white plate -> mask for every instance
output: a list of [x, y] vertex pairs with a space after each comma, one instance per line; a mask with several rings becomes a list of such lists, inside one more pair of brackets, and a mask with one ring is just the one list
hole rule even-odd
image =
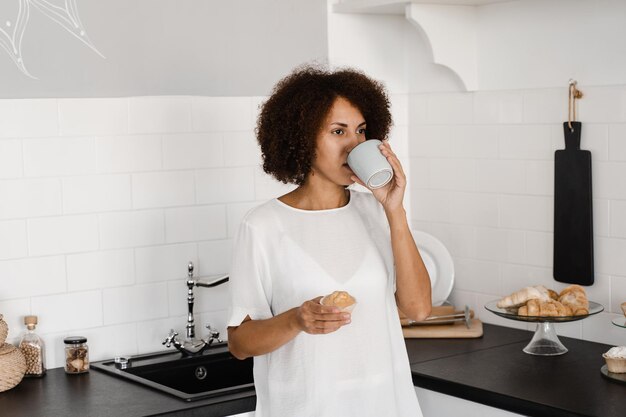
[[412, 230], [412, 234], [415, 242], [419, 250], [430, 277], [432, 290], [432, 306], [440, 306], [447, 300], [452, 290], [454, 283], [454, 266], [452, 258], [445, 246], [438, 239], [431, 235], [420, 231]]

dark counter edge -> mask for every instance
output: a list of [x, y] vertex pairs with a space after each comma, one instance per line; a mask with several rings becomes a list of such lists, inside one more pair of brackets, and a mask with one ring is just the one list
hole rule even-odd
[[585, 415], [559, 409], [542, 404], [528, 401], [513, 397], [499, 394], [466, 385], [453, 383], [449, 381], [422, 375], [416, 372], [412, 372], [414, 386], [426, 389], [448, 395], [519, 414], [537, 417], [570, 417], [575, 416], [586, 417]]

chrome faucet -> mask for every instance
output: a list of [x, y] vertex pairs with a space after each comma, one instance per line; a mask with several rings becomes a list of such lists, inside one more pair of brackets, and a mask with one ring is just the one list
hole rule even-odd
[[177, 338], [178, 333], [171, 329], [169, 334], [162, 344], [169, 348], [173, 344], [176, 349], [186, 356], [200, 355], [206, 349], [214, 342], [223, 343], [219, 336], [219, 331], [213, 328], [209, 325], [205, 325], [209, 333], [205, 339], [201, 338], [199, 339], [195, 337], [195, 323], [193, 314], [194, 298], [193, 287], [204, 287], [208, 288], [220, 285], [228, 281], [229, 279], [228, 275], [224, 275], [213, 277], [210, 281], [206, 281], [199, 279], [194, 279], [193, 274], [195, 268], [191, 260], [188, 264], [188, 274], [186, 282], [188, 289], [187, 295], [188, 309], [188, 315], [186, 329], [186, 337], [182, 342]]

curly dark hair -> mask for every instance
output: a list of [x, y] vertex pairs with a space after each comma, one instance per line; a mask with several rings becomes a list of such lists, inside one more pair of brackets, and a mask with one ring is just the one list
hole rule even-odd
[[332, 71], [319, 66], [306, 65], [297, 68], [290, 74], [276, 84], [269, 99], [263, 104], [257, 121], [256, 134], [262, 151], [264, 171], [282, 182], [302, 185], [310, 172], [316, 153], [316, 140], [323, 123], [336, 99], [341, 96], [359, 109], [367, 123], [366, 138], [386, 139], [392, 124], [389, 99], [383, 84], [370, 78], [358, 70], [347, 68]]

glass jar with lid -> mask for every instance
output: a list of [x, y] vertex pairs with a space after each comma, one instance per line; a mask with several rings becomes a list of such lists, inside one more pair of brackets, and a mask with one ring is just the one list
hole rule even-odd
[[27, 330], [22, 334], [21, 339], [18, 345], [26, 360], [27, 368], [25, 374], [26, 377], [40, 377], [44, 376], [46, 372], [45, 363], [45, 345], [43, 339], [35, 333], [35, 329], [38, 322], [38, 317], [33, 315], [24, 316], [24, 323], [27, 327]]
[[89, 355], [87, 341], [87, 337], [77, 336], [71, 336], [64, 339], [65, 349], [65, 364], [64, 368], [66, 373], [71, 374], [77, 374], [84, 373], [89, 371]]

